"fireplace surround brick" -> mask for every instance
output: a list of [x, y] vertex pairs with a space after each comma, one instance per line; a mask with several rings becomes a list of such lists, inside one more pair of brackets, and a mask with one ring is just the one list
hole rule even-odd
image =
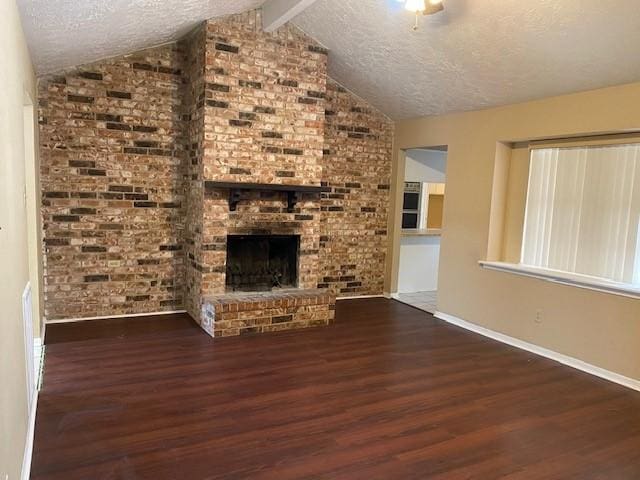
[[[386, 247], [393, 122], [327, 77], [327, 50], [289, 24], [272, 33], [262, 32], [259, 10], [206, 22], [177, 43], [81, 67], [40, 81], [39, 104], [45, 271], [45, 306], [47, 319], [155, 312], [185, 308], [197, 321], [202, 322], [203, 299], [225, 294], [226, 235], [300, 235], [299, 288], [311, 295], [345, 296], [382, 293]], [[269, 183], [327, 187], [322, 196], [303, 194], [290, 213], [285, 192], [241, 192], [236, 211], [229, 211], [228, 189], [204, 189], [204, 181]], [[263, 331], [297, 325], [296, 321], [251, 326]], [[229, 326], [229, 333], [251, 327]]]
[[[201, 192], [204, 181], [320, 186], [322, 181], [327, 55], [309, 48], [316, 43], [289, 24], [272, 33], [262, 32], [259, 11], [252, 11], [225, 19], [207, 21], [188, 42], [204, 43], [204, 47], [187, 47], [196, 57], [188, 63], [195, 66], [187, 83], [195, 89], [191, 97], [206, 99], [195, 119], [197, 136], [192, 142], [202, 153], [189, 179], [194, 191]], [[243, 191], [235, 211], [229, 209], [229, 189], [213, 188], [191, 197], [187, 209], [199, 216], [198, 232], [188, 228], [186, 242], [200, 253], [186, 260], [187, 275], [193, 280], [186, 285], [187, 308], [192, 316], [205, 324], [202, 314], [203, 297], [226, 292], [226, 250], [224, 243], [228, 234], [299, 235], [298, 288], [316, 289], [319, 272], [320, 225], [321, 199], [316, 195], [302, 196], [292, 213], [288, 211], [286, 193]], [[222, 248], [203, 251], [202, 244], [219, 243]], [[313, 102], [300, 102], [312, 93]], [[285, 321], [279, 328], [296, 324]], [[232, 48], [218, 48], [222, 44]]]

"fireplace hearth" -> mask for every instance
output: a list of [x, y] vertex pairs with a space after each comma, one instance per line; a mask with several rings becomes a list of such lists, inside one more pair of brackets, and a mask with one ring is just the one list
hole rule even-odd
[[299, 235], [229, 235], [227, 239], [226, 286], [227, 291], [255, 292], [298, 287], [298, 262], [300, 239]]

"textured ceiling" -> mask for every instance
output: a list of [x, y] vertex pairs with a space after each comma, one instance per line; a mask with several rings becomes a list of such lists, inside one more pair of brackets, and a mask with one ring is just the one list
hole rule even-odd
[[636, 81], [640, 80], [640, 0], [444, 0], [445, 11], [432, 17], [422, 17], [419, 31], [411, 31], [413, 16], [395, 0], [319, 0], [294, 20], [295, 24], [331, 50], [329, 67], [332, 77], [395, 119], [476, 109]]
[[68, 67], [84, 64], [101, 59], [129, 53], [177, 39], [186, 33], [198, 23], [206, 19], [244, 11], [261, 6], [265, 0], [17, 0], [20, 9], [24, 27], [36, 70], [39, 75], [60, 71]]
[[[444, 0], [446, 11], [435, 16], [421, 18], [418, 32], [411, 31], [413, 16], [395, 0], [318, 0], [292, 22], [330, 49], [330, 75], [341, 83], [395, 119], [481, 108], [640, 80], [640, 17], [638, 0]], [[18, 0], [36, 69], [40, 75], [107, 57], [128, 53], [178, 38], [203, 19], [242, 11], [260, 6], [265, 0]]]

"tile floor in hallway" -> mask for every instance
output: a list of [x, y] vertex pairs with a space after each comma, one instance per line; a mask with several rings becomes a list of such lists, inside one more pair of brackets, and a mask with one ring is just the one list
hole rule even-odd
[[401, 293], [395, 298], [400, 301], [433, 314], [436, 312], [437, 296], [437, 291], [422, 291], [424, 292]]

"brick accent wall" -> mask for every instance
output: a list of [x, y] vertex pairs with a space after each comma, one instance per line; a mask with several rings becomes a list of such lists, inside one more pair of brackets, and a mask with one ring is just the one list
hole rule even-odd
[[181, 53], [176, 45], [153, 49], [84, 67], [66, 75], [41, 81], [39, 93], [41, 181], [43, 193], [43, 218], [45, 258], [45, 314], [48, 319], [98, 316], [172, 310], [182, 305], [183, 258], [181, 240], [183, 226], [182, 155], [181, 142], [183, 123], [181, 119], [182, 97]]
[[203, 167], [205, 134], [204, 129], [205, 101], [205, 66], [206, 28], [204, 24], [181, 42], [181, 47], [185, 52], [185, 100], [184, 104], [185, 138], [187, 155], [185, 184], [186, 186], [185, 227], [183, 231], [183, 242], [185, 254], [185, 273], [184, 284], [185, 308], [194, 319], [200, 318], [201, 299], [203, 288], [203, 275], [206, 267], [203, 262], [203, 256], [207, 254], [203, 242], [204, 202]]
[[[381, 294], [384, 270], [393, 126], [389, 120], [327, 78], [327, 51], [301, 32], [288, 24], [272, 34], [261, 31], [259, 10], [206, 23], [178, 43], [79, 68], [63, 76], [42, 80], [40, 92], [42, 185], [45, 250], [45, 306], [48, 319], [139, 313], [186, 308], [195, 319], [201, 318], [203, 296], [225, 292], [226, 237], [231, 234], [300, 234], [300, 288], [310, 289], [320, 287], [340, 295]], [[288, 212], [285, 193], [245, 191], [235, 212], [229, 212], [228, 190], [203, 188], [206, 180], [327, 186], [332, 190], [324, 195], [304, 195], [293, 212]]]
[[338, 296], [375, 295], [383, 293], [387, 237], [393, 132], [393, 123], [386, 117], [330, 79], [327, 88], [327, 95], [323, 168], [323, 184], [331, 188], [331, 192], [323, 194], [321, 219], [320, 268], [319, 288], [328, 288]]

